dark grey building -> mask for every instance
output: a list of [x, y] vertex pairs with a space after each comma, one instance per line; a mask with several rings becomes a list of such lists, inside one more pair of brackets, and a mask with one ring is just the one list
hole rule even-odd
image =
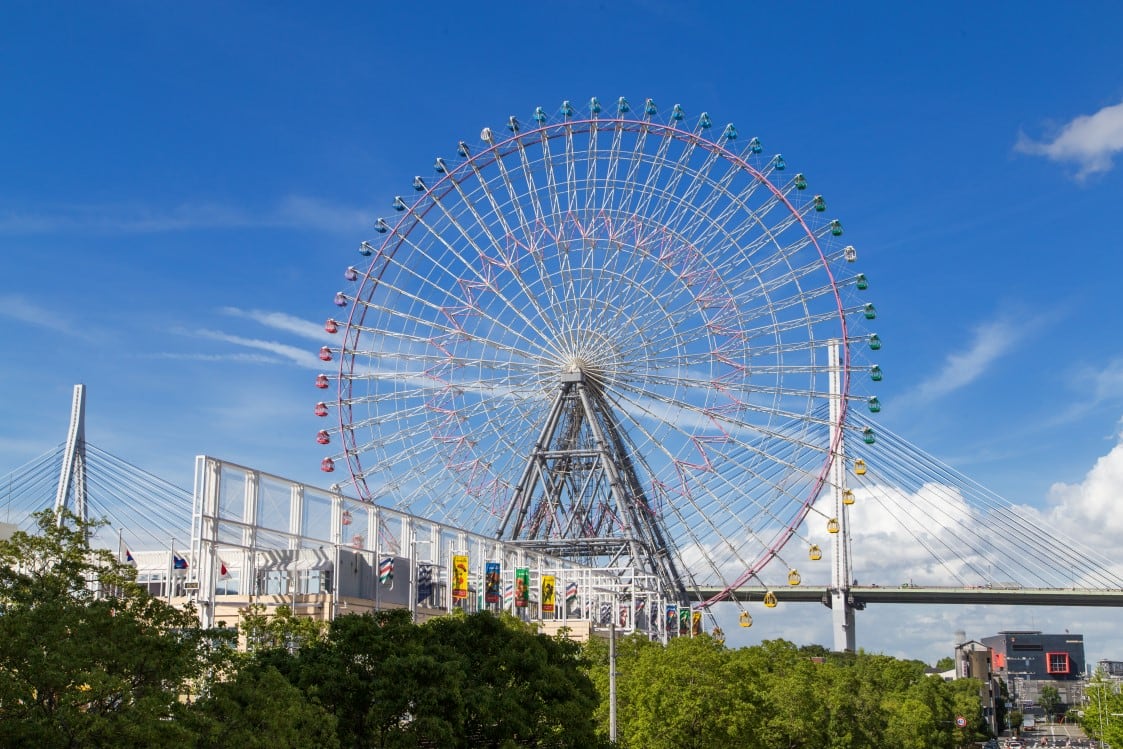
[[982, 638], [982, 643], [990, 647], [993, 653], [992, 666], [997, 673], [1038, 681], [1075, 681], [1080, 679], [1085, 671], [1084, 637], [1080, 634], [1044, 634], [1039, 631], [1004, 631], [995, 636]]
[[1057, 689], [1063, 704], [1070, 706], [1078, 704], [1082, 694], [1082, 679], [1086, 667], [1083, 634], [1045, 634], [1039, 631], [1004, 631], [995, 636], [981, 638], [981, 642], [992, 650], [992, 671], [1007, 684], [1011, 703], [1023, 709], [1036, 704], [1043, 686], [1052, 685]]

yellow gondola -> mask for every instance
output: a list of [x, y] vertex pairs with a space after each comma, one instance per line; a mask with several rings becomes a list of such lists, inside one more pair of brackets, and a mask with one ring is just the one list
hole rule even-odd
[[812, 544], [809, 549], [809, 558], [813, 561], [819, 561], [822, 557], [822, 551], [820, 547], [816, 544]]
[[833, 534], [837, 534], [840, 530], [840, 526], [839, 522], [837, 518], [830, 518], [827, 524], [827, 529], [829, 533]]
[[862, 459], [856, 459], [854, 463], [854, 473], [860, 476], [866, 474], [867, 469], [865, 461]]
[[801, 577], [797, 570], [793, 568], [789, 570], [788, 579], [788, 584], [792, 586], [798, 586], [801, 581]]
[[778, 600], [774, 592], [770, 590], [764, 594], [763, 600], [763, 604], [768, 608], [774, 608], [778, 605]]
[[847, 506], [855, 504], [855, 496], [853, 490], [847, 489], [843, 492], [842, 499], [842, 503]]
[[746, 611], [742, 611], [739, 618], [739, 623], [741, 627], [751, 627], [753, 622], [751, 615]]

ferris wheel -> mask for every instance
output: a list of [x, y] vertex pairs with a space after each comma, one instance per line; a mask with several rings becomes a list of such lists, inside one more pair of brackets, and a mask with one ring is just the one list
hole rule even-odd
[[340, 311], [325, 326], [336, 338], [319, 355], [339, 368], [316, 378], [317, 387], [338, 394], [315, 405], [325, 424], [317, 439], [337, 452], [322, 459], [323, 471], [342, 471], [357, 497], [592, 564], [632, 564], [656, 575], [670, 595], [709, 590], [714, 601], [774, 564], [797, 579], [795, 559], [817, 558], [811, 525], [836, 521], [820, 499], [838, 486], [845, 439], [873, 440], [872, 432], [848, 425], [851, 390], [855, 348], [880, 347], [877, 337], [857, 330], [875, 311], [862, 295], [869, 283], [852, 268], [857, 254], [806, 178], [733, 125], [717, 126], [707, 113], [690, 118], [679, 104], [662, 113], [651, 99], [633, 107], [625, 98], [604, 106], [594, 97], [581, 112], [569, 103], [485, 129], [392, 198], [345, 276], [352, 285], [334, 297]]

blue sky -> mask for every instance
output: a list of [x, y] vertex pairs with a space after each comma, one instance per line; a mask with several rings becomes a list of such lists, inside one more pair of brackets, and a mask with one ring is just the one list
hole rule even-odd
[[570, 99], [650, 98], [736, 123], [813, 180], [857, 247], [879, 311], [882, 423], [1013, 501], [1048, 509], [1072, 499], [1097, 507], [1088, 475], [1098, 461], [1123, 473], [1123, 454], [1116, 456], [1123, 405], [1123, 304], [1118, 219], [1123, 190], [1123, 80], [1118, 38], [1123, 9], [1116, 3], [881, 3], [825, 5], [641, 2], [525, 4], [509, 8], [438, 2], [341, 4], [327, 9], [300, 4], [31, 3], [7, 3], [0, 31], [3, 164], [0, 174], [0, 434], [0, 470], [13, 469], [64, 439], [72, 384], [88, 384], [89, 441], [174, 482], [190, 487], [193, 455], [206, 453], [309, 482], [322, 483], [312, 410], [320, 326], [368, 228], [412, 178], [483, 127]]

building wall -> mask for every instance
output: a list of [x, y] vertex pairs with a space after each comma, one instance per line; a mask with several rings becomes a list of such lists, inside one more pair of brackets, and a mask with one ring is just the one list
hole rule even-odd
[[1123, 661], [1101, 660], [1097, 663], [1097, 668], [1109, 676], [1118, 678], [1123, 676]]

